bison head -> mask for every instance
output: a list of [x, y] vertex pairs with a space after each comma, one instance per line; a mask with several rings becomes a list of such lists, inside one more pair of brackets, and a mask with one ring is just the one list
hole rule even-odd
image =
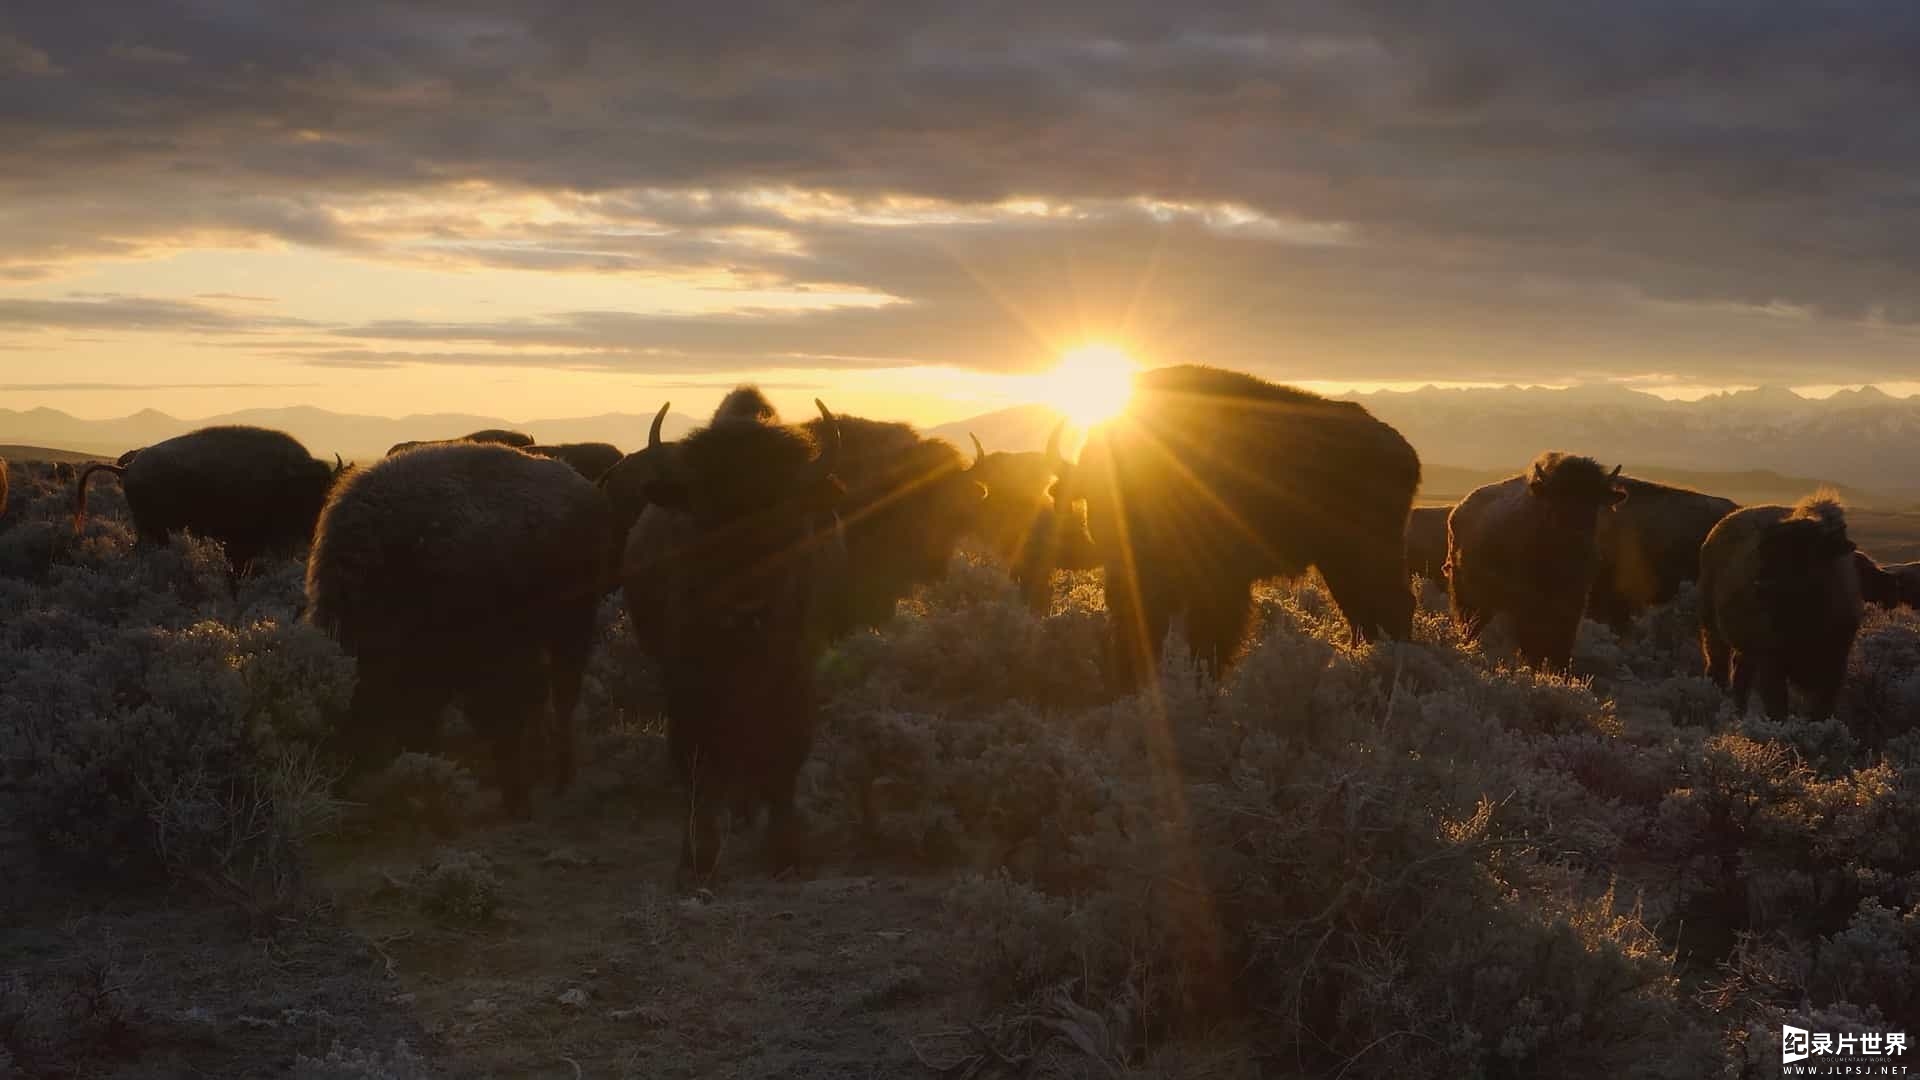
[[977, 456], [966, 474], [985, 492], [973, 508], [973, 531], [1002, 559], [1012, 565], [1020, 562], [1036, 517], [1051, 509], [1051, 486], [1066, 468], [1059, 449], [1064, 421], [1052, 428], [1043, 452], [986, 452], [977, 437], [970, 434]]
[[697, 628], [734, 632], [776, 624], [794, 628], [797, 621], [780, 616], [804, 610], [819, 552], [839, 534], [834, 510], [844, 490], [834, 474], [839, 448], [838, 427], [830, 410], [816, 400], [824, 422], [819, 445], [802, 429], [755, 417], [722, 416], [680, 442], [646, 489], [649, 503], [685, 516], [688, 523], [685, 546], [672, 560], [688, 599], [687, 619]]
[[1538, 522], [1550, 533], [1562, 536], [1571, 542], [1574, 537], [1585, 536], [1590, 543], [1600, 511], [1611, 510], [1627, 498], [1627, 491], [1617, 482], [1622, 468], [1618, 465], [1609, 473], [1594, 459], [1554, 451], [1542, 454], [1534, 460], [1527, 475], [1527, 492], [1533, 503]]

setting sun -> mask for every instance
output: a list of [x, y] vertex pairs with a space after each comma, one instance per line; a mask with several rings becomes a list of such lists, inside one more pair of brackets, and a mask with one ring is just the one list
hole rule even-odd
[[1095, 343], [1068, 350], [1053, 369], [1039, 377], [1038, 397], [1080, 427], [1090, 427], [1116, 415], [1124, 409], [1132, 393], [1132, 381], [1137, 364], [1125, 351], [1112, 345]]

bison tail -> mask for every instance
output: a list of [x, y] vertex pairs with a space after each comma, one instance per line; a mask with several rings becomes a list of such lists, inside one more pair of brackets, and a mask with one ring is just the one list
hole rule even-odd
[[77, 536], [83, 529], [86, 517], [86, 489], [91, 476], [97, 471], [106, 471], [123, 477], [126, 469], [119, 465], [97, 462], [88, 465], [80, 474], [77, 480], [73, 502], [73, 529]]

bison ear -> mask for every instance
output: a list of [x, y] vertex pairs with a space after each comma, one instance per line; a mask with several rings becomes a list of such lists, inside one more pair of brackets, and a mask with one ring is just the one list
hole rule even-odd
[[989, 494], [989, 490], [986, 485], [973, 480], [971, 483], [974, 493], [973, 497], [975, 501], [982, 501], [988, 498]]
[[683, 510], [688, 507], [688, 492], [686, 486], [677, 480], [657, 478], [645, 485], [645, 496], [648, 502], [668, 509]]
[[1615, 486], [1609, 489], [1606, 503], [1607, 507], [1616, 507], [1628, 499], [1628, 491], [1622, 487]]

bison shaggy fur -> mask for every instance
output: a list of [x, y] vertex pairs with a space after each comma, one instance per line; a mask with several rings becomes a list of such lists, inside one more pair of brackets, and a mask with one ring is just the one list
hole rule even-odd
[[615, 445], [603, 442], [581, 442], [544, 445], [538, 444], [525, 448], [527, 453], [564, 462], [589, 481], [597, 481], [625, 456]]
[[438, 716], [447, 703], [458, 698], [475, 730], [492, 743], [497, 776], [509, 814], [525, 817], [529, 811], [527, 765], [529, 734], [541, 735], [556, 790], [567, 786], [573, 771], [571, 723], [592, 641], [596, 607], [611, 578], [611, 512], [595, 487], [564, 464], [493, 444], [454, 443], [422, 448], [381, 461], [343, 483], [325, 509], [308, 563], [308, 617], [358, 659], [358, 680], [341, 738], [349, 756], [362, 765], [384, 760], [397, 750], [430, 750], [436, 742]]
[[1599, 514], [1596, 537], [1599, 557], [1587, 604], [1587, 616], [1608, 624], [1617, 632], [1625, 632], [1634, 616], [1649, 608], [1671, 602], [1684, 584], [1697, 580], [1700, 547], [1715, 524], [1739, 507], [1731, 500], [1683, 488], [1623, 477], [1618, 482], [1628, 495], [1612, 514]]
[[[897, 603], [916, 586], [943, 578], [958, 540], [971, 529], [987, 491], [973, 478], [959, 451], [942, 440], [922, 438], [910, 425], [850, 417], [835, 417], [841, 443], [834, 473], [847, 490], [838, 510], [844, 525], [848, 564], [847, 588], [829, 622], [830, 635], [837, 638], [857, 628], [877, 626], [893, 616]], [[815, 442], [825, 443], [827, 419], [815, 418], [804, 425]]]
[[485, 429], [450, 439], [407, 441], [396, 444], [388, 450], [388, 456], [419, 447], [462, 442], [503, 445], [523, 449], [535, 445], [536, 440], [529, 434], [507, 429]]
[[1521, 657], [1537, 668], [1566, 669], [1600, 556], [1596, 535], [1600, 518], [1627, 497], [1615, 478], [1591, 458], [1554, 451], [1541, 454], [1523, 474], [1477, 488], [1461, 501], [1448, 517], [1448, 573], [1452, 612], [1471, 637], [1501, 615], [1509, 619]]
[[[1091, 551], [1084, 543], [1068, 552], [1047, 541], [1054, 528], [1053, 487], [1066, 468], [1058, 447], [1065, 424], [1064, 420], [1051, 431], [1042, 452], [987, 451], [976, 436], [969, 434], [976, 454], [969, 474], [987, 493], [975, 509], [972, 533], [1008, 567], [1032, 611], [1042, 616], [1051, 608], [1052, 594], [1051, 572], [1057, 568], [1084, 569], [1093, 564]], [[1069, 537], [1085, 540], [1084, 521], [1075, 520], [1067, 524]]]
[[621, 571], [631, 623], [643, 648], [658, 661], [665, 695], [671, 761], [690, 789], [680, 870], [704, 876], [713, 870], [718, 852], [717, 814], [723, 804], [745, 817], [761, 802], [769, 808], [767, 842], [774, 860], [785, 863], [795, 857], [803, 830], [794, 800], [797, 775], [811, 749], [815, 708], [814, 675], [845, 570], [845, 542], [833, 509], [842, 491], [830, 472], [834, 440], [819, 448], [806, 428], [781, 425], [769, 410], [750, 407], [757, 391], [731, 394], [710, 424], [680, 440], [628, 540]]
[[1105, 569], [1114, 674], [1123, 685], [1137, 685], [1150, 676], [1173, 614], [1184, 609], [1189, 640], [1202, 663], [1218, 672], [1233, 663], [1247, 633], [1254, 582], [1317, 567], [1357, 638], [1379, 634], [1406, 639], [1415, 605], [1405, 567], [1403, 533], [1421, 474], [1417, 454], [1400, 434], [1356, 403], [1337, 401], [1233, 371], [1182, 365], [1140, 375], [1128, 412], [1092, 431], [1079, 459], [1056, 488], [1054, 538], [1044, 545], [1057, 551], [1077, 546], [1069, 509], [1077, 498], [1085, 501], [1084, 545]]
[[164, 545], [171, 532], [183, 530], [222, 542], [234, 567], [244, 567], [259, 554], [297, 549], [310, 541], [320, 511], [343, 467], [314, 459], [298, 441], [284, 432], [249, 426], [215, 426], [168, 439], [123, 456], [124, 465], [89, 464], [76, 481], [74, 510], [76, 529], [85, 520], [86, 486], [97, 471], [119, 475], [136, 533], [142, 542]]
[[1784, 719], [1788, 712], [1790, 687], [1803, 691], [1811, 716], [1830, 716], [1846, 673], [1847, 659], [1862, 618], [1861, 580], [1841, 505], [1832, 497], [1816, 494], [1791, 507], [1774, 505], [1750, 507], [1729, 514], [1712, 529], [1700, 551], [1701, 643], [1707, 676], [1723, 688], [1731, 688], [1737, 710], [1744, 716], [1751, 693], [1757, 688], [1768, 717]]

